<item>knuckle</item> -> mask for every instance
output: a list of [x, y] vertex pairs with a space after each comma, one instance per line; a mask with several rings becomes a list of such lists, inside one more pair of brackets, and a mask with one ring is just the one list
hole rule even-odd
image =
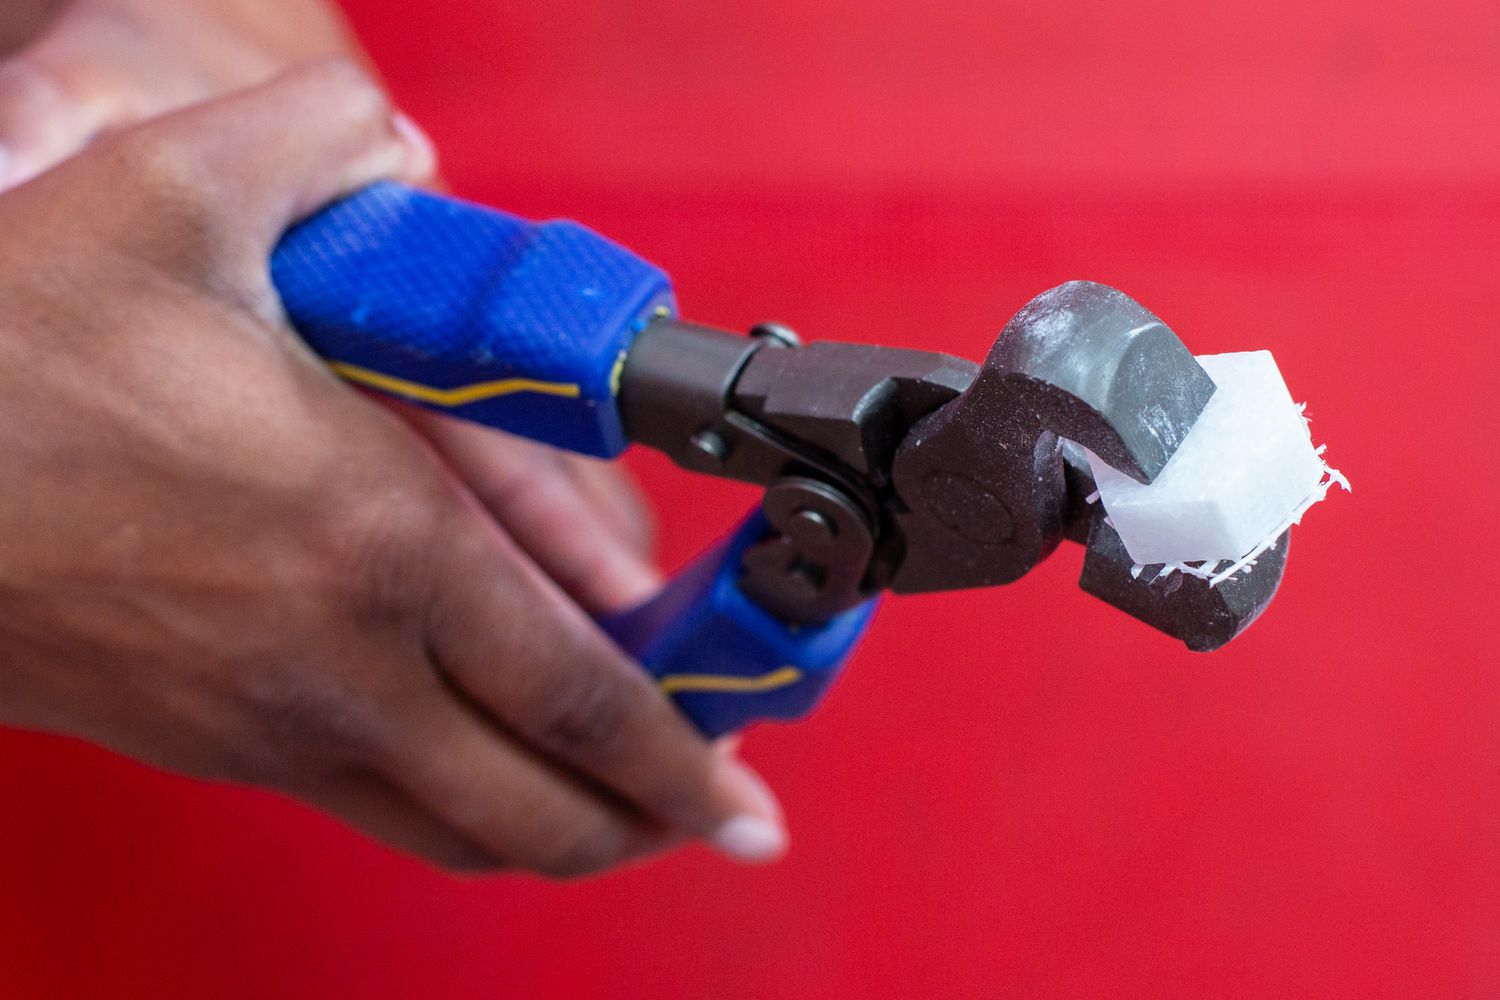
[[309, 662], [284, 661], [273, 664], [261, 664], [237, 671], [237, 700], [254, 733], [253, 745], [265, 746], [279, 755], [316, 749], [324, 762], [361, 760], [371, 755], [379, 740], [378, 706], [337, 671]]
[[99, 155], [107, 158], [109, 169], [119, 182], [114, 189], [128, 191], [134, 210], [129, 219], [140, 239], [147, 242], [141, 248], [145, 256], [193, 273], [217, 274], [219, 259], [238, 236], [218, 193], [220, 183], [208, 163], [199, 139], [179, 123], [162, 121], [139, 126], [118, 133], [99, 143]]
[[386, 623], [407, 618], [426, 606], [435, 580], [439, 532], [437, 508], [447, 509], [447, 501], [401, 487], [361, 497], [344, 506], [339, 521], [330, 534], [337, 548], [331, 563], [332, 578], [327, 582], [350, 602], [355, 619], [367, 623]]
[[154, 122], [124, 130], [107, 139], [102, 145], [104, 153], [109, 156], [117, 170], [148, 198], [154, 201], [178, 205], [186, 203], [194, 208], [208, 202], [204, 192], [210, 187], [211, 178], [196, 144], [174, 123]]
[[533, 716], [537, 736], [546, 747], [565, 754], [606, 755], [618, 750], [633, 730], [635, 700], [629, 679], [622, 670], [605, 667], [584, 670], [581, 666], [565, 673], [561, 679], [545, 688], [538, 697]]

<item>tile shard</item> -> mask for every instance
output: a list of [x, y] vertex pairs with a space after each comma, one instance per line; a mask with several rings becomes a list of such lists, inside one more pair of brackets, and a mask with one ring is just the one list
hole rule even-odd
[[1151, 484], [1141, 484], [1109, 467], [1091, 452], [1087, 455], [1105, 511], [1138, 569], [1160, 564], [1156, 580], [1178, 572], [1208, 581], [1214, 587], [1238, 574], [1251, 572], [1258, 558], [1313, 506], [1325, 498], [1334, 484], [1350, 491], [1349, 480], [1324, 460], [1325, 445], [1313, 448], [1304, 404], [1294, 404], [1269, 351], [1203, 356], [1198, 360], [1219, 389], [1177, 453]]

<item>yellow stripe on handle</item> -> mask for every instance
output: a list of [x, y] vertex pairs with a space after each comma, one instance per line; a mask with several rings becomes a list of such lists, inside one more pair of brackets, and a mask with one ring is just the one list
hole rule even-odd
[[786, 666], [769, 673], [753, 677], [701, 674], [679, 674], [663, 676], [659, 681], [661, 689], [668, 694], [687, 692], [754, 693], [772, 690], [792, 685], [802, 679], [802, 672], [795, 667]]
[[519, 378], [491, 381], [448, 389], [441, 389], [409, 381], [343, 362], [331, 362], [329, 366], [335, 373], [349, 381], [393, 394], [439, 406], [451, 408], [506, 395], [527, 392], [563, 397], [576, 398], [582, 394], [578, 384], [550, 382]]

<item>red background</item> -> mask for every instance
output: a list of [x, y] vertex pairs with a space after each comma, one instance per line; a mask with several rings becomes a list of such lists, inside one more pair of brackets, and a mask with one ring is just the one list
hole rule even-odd
[[[694, 319], [735, 327], [778, 317], [817, 337], [877, 340], [980, 357], [1008, 316], [1036, 291], [1075, 276], [1118, 284], [1163, 316], [1198, 353], [1269, 347], [1357, 491], [1316, 508], [1299, 531], [1280, 600], [1247, 635], [1219, 655], [1194, 656], [1078, 592], [1076, 549], [1005, 590], [893, 601], [843, 684], [811, 723], [754, 732], [746, 750], [785, 796], [796, 845], [772, 871], [735, 870], [698, 852], [587, 885], [449, 881], [275, 797], [167, 778], [66, 740], [0, 734], [0, 996], [749, 998], [856, 997], [1494, 997], [1500, 994], [1500, 680], [1490, 629], [1497, 616], [1495, 327], [1500, 317], [1500, 13], [1486, 0], [1394, 4], [1065, 0], [1044, 4], [870, 0], [563, 0], [526, 4], [350, 0], [352, 13], [404, 104], [435, 133], [459, 191], [523, 213], [579, 217], [668, 266]], [[678, 565], [735, 519], [752, 494], [633, 458], [663, 508], [665, 560]]]

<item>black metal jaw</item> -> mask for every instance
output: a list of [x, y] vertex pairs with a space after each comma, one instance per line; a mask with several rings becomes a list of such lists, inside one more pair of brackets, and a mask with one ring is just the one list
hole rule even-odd
[[688, 469], [767, 486], [764, 509], [775, 533], [744, 556], [744, 592], [772, 613], [794, 623], [823, 621], [880, 591], [917, 592], [1003, 584], [1023, 576], [1067, 536], [1088, 546], [1081, 587], [1197, 649], [1217, 648], [1247, 626], [1273, 597], [1287, 552], [1284, 540], [1262, 558], [1254, 573], [1211, 586], [1177, 573], [1155, 581], [1157, 567], [1136, 573], [1101, 508], [1084, 502], [1095, 486], [1086, 464], [1065, 457], [1064, 441], [1073, 440], [1144, 483], [1155, 477], [1183, 440], [1214, 390], [1212, 383], [1169, 329], [1133, 300], [1106, 286], [1074, 281], [1036, 297], [1008, 324], [983, 365], [933, 353], [827, 341], [802, 347], [785, 327], [758, 327], [749, 338], [663, 319], [642, 333], [625, 364], [620, 400], [631, 439], [661, 450]]

